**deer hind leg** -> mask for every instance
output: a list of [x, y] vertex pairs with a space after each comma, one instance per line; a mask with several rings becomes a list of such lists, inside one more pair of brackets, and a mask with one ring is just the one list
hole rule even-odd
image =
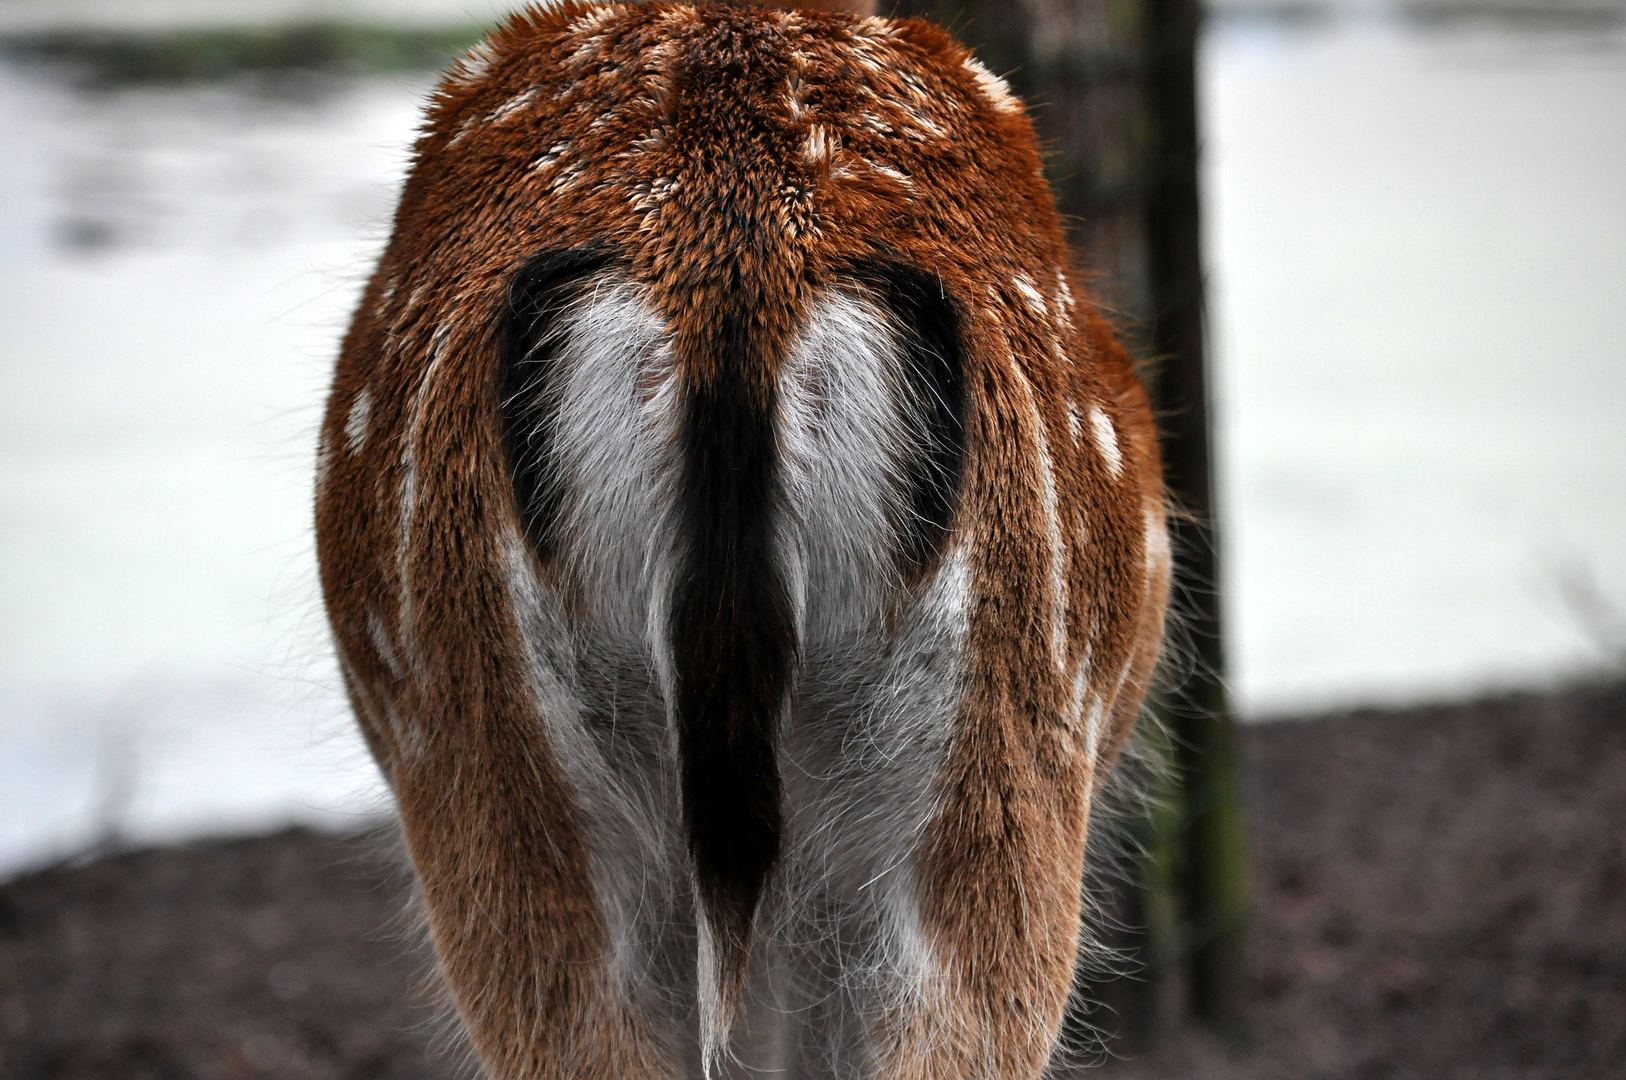
[[[564, 340], [548, 336], [562, 287], [594, 271], [593, 261], [568, 254], [539, 263], [516, 283], [504, 365], [512, 393], [541, 392], [499, 408], [487, 378], [465, 378], [469, 357], [490, 356], [497, 335], [475, 318], [446, 318], [409, 385], [391, 389], [378, 369], [363, 373], [375, 388], [369, 435], [335, 458], [317, 504], [325, 586], [336, 637], [357, 711], [396, 794], [405, 841], [421, 884], [429, 933], [471, 1041], [491, 1074], [504, 1080], [624, 1080], [687, 1076], [694, 1008], [694, 924], [681, 842], [673, 838], [676, 798], [659, 674], [644, 634], [663, 554], [646, 541], [658, 535], [663, 473], [659, 438], [641, 439], [661, 418], [631, 357], [655, 363], [649, 321], [634, 302], [612, 288]], [[618, 435], [618, 465], [574, 460], [592, 482], [558, 489], [556, 469], [533, 453], [551, 436], [576, 454], [605, 453], [605, 435]], [[336, 389], [325, 434], [342, 449], [345, 419], [360, 392], [345, 373]], [[645, 539], [644, 547], [604, 545], [593, 523]]]
[[[959, 696], [932, 789], [931, 815], [914, 850], [914, 902], [923, 964], [913, 995], [888, 1015], [877, 1033], [878, 1075], [914, 1080], [951, 1076], [987, 1080], [1040, 1077], [1052, 1059], [1080, 948], [1083, 864], [1092, 790], [1134, 721], [1158, 644], [1167, 568], [1155, 543], [1162, 535], [1162, 513], [1143, 513], [1140, 488], [1127, 480], [1118, 492], [1101, 490], [1109, 464], [1086, 459], [1090, 446], [1069, 438], [1064, 392], [1036, 390], [1060, 379], [1043, 369], [1012, 361], [981, 366], [967, 407], [974, 446], [963, 493], [964, 589], [968, 597]], [[1135, 464], [1155, 476], [1149, 438], [1133, 444]]]

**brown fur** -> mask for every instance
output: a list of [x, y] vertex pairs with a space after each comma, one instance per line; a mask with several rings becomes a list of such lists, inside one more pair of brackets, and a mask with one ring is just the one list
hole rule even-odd
[[[1167, 555], [1146, 545], [1162, 534], [1162, 489], [1151, 413], [1123, 349], [1084, 299], [1070, 302], [1067, 254], [1028, 118], [980, 83], [963, 47], [928, 23], [729, 7], [568, 5], [514, 17], [436, 91], [386, 251], [344, 341], [323, 433], [317, 520], [323, 589], [349, 692], [370, 747], [393, 788], [445, 976], [482, 1060], [497, 1078], [678, 1076], [670, 1050], [608, 986], [602, 971], [605, 929], [591, 890], [583, 826], [527, 696], [526, 657], [499, 581], [517, 512], [498, 432], [494, 359], [506, 283], [528, 254], [551, 247], [602, 246], [617, 253], [652, 294], [676, 341], [701, 334], [710, 311], [750, 287], [755, 334], [780, 342], [796, 334], [814, 297], [856, 254], [879, 254], [932, 270], [960, 302], [967, 348], [968, 459], [957, 532], [971, 552], [973, 599], [966, 692], [931, 831], [918, 855], [924, 927], [944, 972], [930, 1007], [877, 1019], [878, 1075], [907, 1079], [1036, 1076], [1050, 1055], [1075, 964], [1084, 844], [1092, 790], [1132, 724], [1158, 650], [1168, 583]], [[1040, 440], [1051, 462], [1066, 588], [1062, 663], [1052, 655], [1052, 564]], [[1094, 746], [1069, 708], [1074, 671], [1082, 662], [1108, 720]], [[1122, 457], [1119, 477], [1091, 440], [1090, 407], [1110, 418]], [[534, 572], [566, 589], [551, 567]]]

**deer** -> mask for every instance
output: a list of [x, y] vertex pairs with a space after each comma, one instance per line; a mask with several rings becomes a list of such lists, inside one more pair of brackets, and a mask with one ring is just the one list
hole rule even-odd
[[1018, 1080], [1051, 1067], [1083, 939], [1083, 871], [1092, 807], [1136, 720], [1159, 654], [1171, 569], [1154, 418], [1125, 346], [1073, 267], [1027, 110], [1005, 82], [928, 21], [879, 17], [863, 4], [567, 3], [516, 13], [453, 66], [432, 96], [388, 240], [343, 340], [319, 441], [315, 518], [322, 590], [345, 688], [367, 745], [390, 788], [440, 976], [477, 1060], [497, 1080], [628, 1080], [755, 1075]]

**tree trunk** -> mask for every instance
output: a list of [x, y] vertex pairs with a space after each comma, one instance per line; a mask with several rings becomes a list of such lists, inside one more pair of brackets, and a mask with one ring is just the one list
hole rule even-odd
[[1213, 490], [1200, 237], [1195, 53], [1200, 14], [1197, 0], [902, 0], [891, 9], [901, 15], [923, 15], [952, 30], [1028, 101], [1047, 154], [1047, 170], [1079, 261], [1143, 360], [1142, 370], [1160, 418], [1168, 488], [1183, 513], [1177, 527], [1179, 625], [1189, 637], [1190, 671], [1176, 671], [1158, 705], [1169, 736], [1148, 739], [1171, 759], [1173, 783], [1165, 811], [1151, 814], [1144, 839], [1152, 859], [1131, 877], [1143, 886], [1106, 899], [1109, 917], [1144, 930], [1109, 942], [1139, 952], [1151, 977], [1147, 982], [1090, 988], [1141, 1042], [1156, 1024], [1160, 976], [1180, 976], [1191, 1015], [1233, 1036], [1241, 1031], [1242, 939], [1246, 916], [1245, 861], [1225, 687]]

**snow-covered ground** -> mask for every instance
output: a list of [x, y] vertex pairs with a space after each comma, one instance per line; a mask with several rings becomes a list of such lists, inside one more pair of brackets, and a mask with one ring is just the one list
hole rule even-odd
[[[1590, 573], [1595, 596], [1626, 601], [1626, 50], [1573, 37], [1467, 33], [1411, 37], [1378, 21], [1301, 32], [1249, 21], [1220, 23], [1204, 50], [1210, 242], [1220, 395], [1233, 679], [1241, 711], [1255, 717], [1338, 703], [1458, 693], [1561, 676], [1603, 662], [1603, 647], [1563, 596]], [[0, 695], [0, 870], [80, 848], [108, 830], [152, 840], [298, 820], [332, 823], [382, 806], [377, 781], [344, 715], [315, 598], [308, 497], [314, 427], [337, 338], [385, 225], [425, 84], [401, 79], [359, 80], [313, 100], [269, 100], [226, 89], [140, 89], [89, 97], [0, 67]]]
[[[1335, 702], [1403, 699], [1519, 684], [1599, 661], [1626, 642], [1626, 355], [1626, 41], [1484, 31], [1412, 36], [1378, 21], [1319, 32], [1295, 33], [1259, 24], [1222, 25], [1208, 40], [1204, 79], [1212, 304], [1218, 360], [1234, 684], [1243, 713], [1257, 715]], [[1616, 612], [1583, 612], [1588, 594]]]

